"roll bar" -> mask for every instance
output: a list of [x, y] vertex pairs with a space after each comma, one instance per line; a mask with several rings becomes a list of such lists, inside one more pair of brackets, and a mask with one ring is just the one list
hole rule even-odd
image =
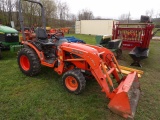
[[25, 38], [24, 29], [24, 25], [23, 20], [24, 22], [22, 12], [22, 3], [20, 2], [25, 1], [38, 4], [41, 8], [42, 21], [42, 25], [44, 29], [46, 29], [46, 25], [45, 14], [44, 8], [42, 4], [42, 3], [36, 1], [30, 0], [19, 0], [19, 19], [22, 32], [22, 35], [25, 41], [26, 36]]

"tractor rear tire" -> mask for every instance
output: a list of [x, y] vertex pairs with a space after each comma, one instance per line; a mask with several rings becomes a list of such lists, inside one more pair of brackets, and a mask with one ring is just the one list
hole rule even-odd
[[33, 76], [38, 74], [41, 70], [41, 66], [40, 61], [38, 57], [38, 56], [35, 51], [30, 48], [22, 48], [18, 53], [18, 64], [20, 69], [25, 75], [29, 76]]
[[0, 60], [2, 57], [2, 53], [0, 48]]
[[70, 70], [65, 73], [64, 74], [62, 78], [62, 83], [63, 85], [67, 90], [68, 91], [75, 94], [79, 94], [85, 89], [86, 83], [85, 77], [83, 75], [80, 70], [81, 69], [72, 69], [74, 70]]

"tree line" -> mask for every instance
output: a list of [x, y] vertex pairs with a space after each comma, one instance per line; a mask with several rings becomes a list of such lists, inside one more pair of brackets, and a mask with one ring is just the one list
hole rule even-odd
[[[36, 0], [39, 1], [44, 5], [46, 17], [46, 25], [49, 26], [56, 28], [59, 27], [67, 27], [74, 26], [76, 20], [83, 20], [102, 19], [104, 18], [98, 17], [94, 17], [93, 12], [87, 9], [83, 9], [78, 12], [77, 15], [70, 13], [69, 8], [66, 2], [62, 2], [58, 0]], [[19, 14], [18, 16], [19, 9], [18, 4], [19, 0], [0, 0], [0, 23], [10, 26], [10, 22], [14, 20], [15, 26], [17, 29], [20, 25], [19, 24]], [[22, 2], [22, 9], [24, 18], [24, 22], [25, 26], [29, 26], [30, 27], [35, 24], [39, 26], [41, 25], [41, 10], [39, 6], [37, 4], [23, 1], [25, 2]], [[127, 14], [121, 14], [121, 17], [120, 15], [119, 20], [124, 20], [128, 21], [132, 19], [131, 16], [130, 12]], [[154, 11], [152, 10], [146, 10], [146, 15], [153, 17], [154, 13]], [[160, 11], [158, 11], [157, 10], [156, 17], [160, 17]]]
[[[94, 18], [93, 14], [90, 10], [84, 9], [80, 10], [77, 16], [69, 12], [69, 8], [66, 2], [64, 2], [53, 0], [37, 0], [40, 1], [42, 3], [45, 9], [46, 19], [46, 25], [57, 28], [55, 27], [66, 27], [74, 25], [76, 20], [87, 20], [92, 19]], [[19, 10], [18, 3], [19, 5], [19, 0], [1, 0], [0, 3], [0, 21], [2, 24], [10, 26], [10, 22], [13, 21], [14, 21], [15, 27], [19, 27], [20, 26], [19, 21]], [[23, 13], [24, 21], [25, 26], [31, 26], [36, 24], [36, 25], [40, 26], [41, 24], [41, 11], [40, 6], [34, 3], [27, 2], [23, 1], [25, 2], [22, 2], [22, 9]]]

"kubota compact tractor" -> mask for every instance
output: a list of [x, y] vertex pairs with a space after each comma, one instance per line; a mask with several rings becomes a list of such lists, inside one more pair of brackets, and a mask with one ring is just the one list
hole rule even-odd
[[[38, 2], [30, 0], [24, 0], [26, 1], [36, 3], [40, 5], [42, 9], [42, 14], [43, 28], [36, 28], [36, 40], [28, 40], [26, 41], [24, 32], [22, 12], [21, 5], [21, 0], [19, 0], [19, 8], [20, 20], [23, 36], [23, 40], [22, 42], [24, 46], [18, 53], [18, 64], [21, 71], [26, 75], [30, 76], [37, 75], [40, 71], [42, 65], [49, 67], [55, 70], [59, 75], [63, 75], [62, 78], [62, 82], [64, 86], [68, 91], [72, 93], [77, 94], [81, 93], [85, 88], [86, 84], [86, 76], [93, 76], [96, 80], [102, 89], [102, 90], [106, 95], [106, 97], [110, 99], [108, 106], [110, 110], [126, 118], [132, 118], [134, 117], [140, 94], [140, 86], [137, 74], [135, 71], [130, 73], [126, 76], [123, 75], [119, 66], [112, 52], [104, 47], [85, 44], [68, 42], [67, 40], [56, 35], [52, 35], [52, 39], [48, 40], [45, 28], [45, 23], [43, 5]], [[114, 76], [113, 78], [117, 81], [117, 85], [113, 84], [112, 80], [110, 76]]]

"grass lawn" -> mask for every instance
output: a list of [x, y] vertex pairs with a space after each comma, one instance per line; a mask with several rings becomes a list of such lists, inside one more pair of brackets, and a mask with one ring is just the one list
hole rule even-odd
[[[160, 30], [155, 34], [155, 36], [159, 36], [160, 38]], [[153, 30], [155, 31], [160, 28], [156, 28]]]
[[[100, 87], [96, 81], [91, 80], [87, 82], [86, 89], [82, 94], [78, 95], [74, 95], [67, 92], [63, 87], [60, 82], [61, 77], [55, 72], [51, 68], [43, 67], [41, 72], [38, 76], [32, 77], [25, 76], [19, 69], [17, 64], [16, 53], [12, 53], [8, 51], [2, 51], [3, 58], [0, 62], [0, 120], [6, 120], [10, 119], [15, 120], [42, 120], [46, 119], [55, 120], [123, 120], [123, 118], [111, 112], [107, 107], [109, 101], [101, 91]], [[141, 68], [133, 67], [139, 69], [144, 70], [144, 75], [140, 79], [141, 89], [142, 91], [141, 95], [135, 116], [135, 120], [160, 120], [160, 41], [156, 40], [152, 41], [151, 40], [149, 58], [145, 59], [141, 62], [143, 67]], [[132, 61], [128, 54], [129, 51], [123, 51], [123, 60], [118, 60], [120, 64], [128, 67]], [[69, 36], [73, 35], [78, 38], [84, 40], [88, 43], [95, 44], [95, 36], [70, 34]]]

